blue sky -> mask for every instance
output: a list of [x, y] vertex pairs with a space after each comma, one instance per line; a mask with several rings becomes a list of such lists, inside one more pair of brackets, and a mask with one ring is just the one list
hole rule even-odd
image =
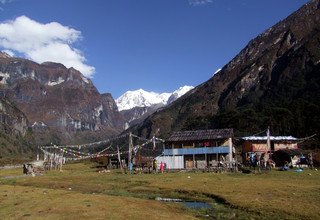
[[[0, 49], [10, 51], [16, 55], [23, 56], [39, 62], [43, 59], [59, 58], [70, 61], [66, 66], [74, 63], [85, 72], [92, 77], [92, 81], [101, 93], [110, 92], [115, 99], [128, 90], [142, 89], [157, 92], [171, 92], [183, 85], [190, 85], [195, 86], [209, 79], [216, 70], [222, 67], [232, 59], [249, 41], [268, 28], [286, 17], [307, 2], [307, 0], [89, 0], [0, 0]], [[30, 29], [20, 27], [17, 34], [11, 35], [6, 33], [7, 27], [19, 28], [17, 17], [22, 24], [30, 24]], [[43, 32], [35, 32], [36, 36], [45, 36], [35, 40], [34, 35], [23, 33], [35, 30], [35, 26], [43, 28]], [[65, 51], [57, 55], [56, 51]], [[20, 46], [19, 41], [25, 44]], [[52, 22], [56, 23], [47, 25]]]

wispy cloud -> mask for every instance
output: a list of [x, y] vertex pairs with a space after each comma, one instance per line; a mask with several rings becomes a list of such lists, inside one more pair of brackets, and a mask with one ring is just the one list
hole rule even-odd
[[4, 4], [9, 3], [15, 1], [13, 0], [0, 0], [0, 3], [4, 5]]
[[13, 20], [7, 21], [0, 23], [0, 48], [16, 53], [17, 52], [25, 55], [25, 57], [40, 63], [47, 61], [58, 62], [63, 64], [67, 67], [73, 67], [79, 70], [87, 77], [92, 77], [95, 71], [95, 68], [86, 64], [86, 60], [81, 51], [73, 47], [73, 44], [82, 38], [80, 31], [74, 29], [56, 22], [53, 22], [45, 24], [35, 21], [25, 16], [21, 16]]
[[199, 6], [209, 4], [213, 2], [213, 0], [189, 0], [189, 4], [193, 6]]
[[3, 6], [8, 3], [10, 3], [16, 0], [0, 0], [0, 11], [4, 11], [4, 7]]

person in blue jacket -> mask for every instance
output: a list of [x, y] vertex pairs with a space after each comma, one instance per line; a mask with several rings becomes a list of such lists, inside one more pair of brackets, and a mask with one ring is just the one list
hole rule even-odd
[[133, 165], [132, 161], [129, 162], [129, 166], [130, 176], [132, 174], [133, 166]]

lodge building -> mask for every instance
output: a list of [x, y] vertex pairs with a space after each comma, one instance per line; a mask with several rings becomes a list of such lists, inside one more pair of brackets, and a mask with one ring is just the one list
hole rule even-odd
[[212, 130], [181, 131], [175, 132], [166, 140], [165, 144], [165, 148], [162, 155], [156, 158], [158, 162], [162, 161], [162, 162], [166, 163], [167, 169], [194, 169], [192, 168], [202, 169], [218, 165], [218, 163], [232, 163], [233, 159], [233, 146], [232, 142], [233, 136], [233, 129], [216, 129]]
[[285, 160], [289, 162], [296, 163], [300, 155], [302, 155], [302, 151], [298, 147], [298, 139], [294, 137], [290, 136], [269, 136], [270, 143], [268, 146], [268, 136], [250, 136], [246, 137], [242, 137], [242, 155], [243, 163], [247, 163], [249, 158], [252, 153], [256, 154], [258, 158], [265, 153], [271, 156], [274, 161], [275, 161], [277, 166], [284, 165], [284, 160], [280, 162], [277, 155], [282, 154], [286, 154], [287, 156]]

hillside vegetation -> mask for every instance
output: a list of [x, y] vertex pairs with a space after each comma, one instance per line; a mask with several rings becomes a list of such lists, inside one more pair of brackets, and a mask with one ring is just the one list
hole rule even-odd
[[310, 2], [284, 20], [269, 29], [254, 39], [232, 60], [210, 79], [199, 86], [166, 108], [152, 115], [142, 123], [131, 129], [140, 135], [151, 136], [159, 127], [163, 137], [168, 137], [174, 130], [188, 130], [214, 128], [234, 128], [236, 135], [246, 135], [256, 133], [265, 129], [269, 126], [273, 135], [290, 135], [301, 137], [316, 134], [319, 141], [320, 127], [320, 16], [320, 0]]

